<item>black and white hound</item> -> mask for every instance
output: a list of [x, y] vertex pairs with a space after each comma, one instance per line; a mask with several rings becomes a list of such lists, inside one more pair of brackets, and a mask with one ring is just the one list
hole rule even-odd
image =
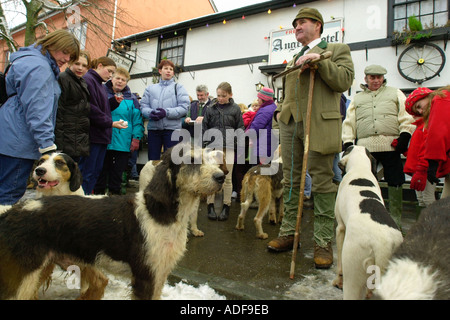
[[[162, 156], [162, 162], [156, 167], [153, 177], [145, 189], [133, 195], [105, 197], [55, 196], [25, 201], [16, 205], [0, 216], [0, 299], [33, 299], [39, 285], [42, 271], [50, 264], [67, 257], [81, 266], [89, 266], [93, 271], [99, 266], [109, 271], [107, 263], [102, 266], [103, 262], [112, 260], [125, 263], [131, 272], [133, 297], [139, 299], [159, 299], [166, 279], [186, 250], [187, 226], [192, 207], [199, 195], [214, 193], [221, 189], [225, 176], [217, 163], [200, 160], [205, 153], [188, 155], [192, 164], [174, 164], [171, 149]], [[101, 292], [93, 295], [100, 298], [103, 294], [104, 287], [97, 287]]]
[[385, 207], [379, 185], [376, 176], [376, 162], [367, 149], [360, 146], [351, 146], [344, 153], [339, 165], [344, 174], [343, 178], [339, 186], [335, 208], [335, 213], [337, 222], [336, 235], [338, 254], [337, 276], [332, 284], [343, 289], [343, 299], [364, 299], [368, 291], [376, 287], [368, 288], [368, 279], [372, 272], [383, 274], [392, 254], [401, 243], [403, 239], [401, 232]]

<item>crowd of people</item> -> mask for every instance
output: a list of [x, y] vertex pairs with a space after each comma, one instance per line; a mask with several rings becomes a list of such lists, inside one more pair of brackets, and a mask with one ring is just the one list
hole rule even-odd
[[[293, 249], [299, 201], [303, 158], [305, 154], [305, 135], [309, 134], [307, 179], [304, 196], [313, 200], [314, 220], [314, 263], [317, 268], [329, 268], [333, 262], [332, 243], [335, 222], [334, 209], [337, 190], [341, 176], [337, 166], [339, 154], [353, 144], [366, 147], [383, 167], [385, 179], [388, 185], [389, 211], [396, 222], [401, 228], [402, 190], [406, 174], [411, 176], [411, 188], [416, 190], [419, 207], [425, 207], [435, 201], [436, 186], [440, 178], [445, 178], [442, 198], [450, 194], [450, 133], [449, 124], [450, 86], [435, 91], [420, 87], [407, 97], [401, 90], [387, 85], [386, 70], [383, 66], [371, 65], [364, 70], [364, 81], [359, 92], [349, 102], [344, 95], [356, 78], [349, 46], [340, 43], [330, 44], [321, 39], [324, 23], [321, 13], [314, 8], [302, 8], [292, 22], [303, 50], [288, 63], [287, 68], [302, 66], [283, 78], [283, 98], [276, 102], [273, 89], [264, 86], [248, 106], [235, 103], [231, 83], [221, 82], [216, 89], [216, 98], [211, 98], [207, 86], [202, 84], [196, 87], [197, 100], [192, 101], [185, 87], [174, 79], [175, 65], [165, 58], [158, 66], [160, 81], [146, 88], [140, 101], [127, 85], [131, 75], [127, 70], [117, 67], [114, 61], [107, 57], [92, 59], [86, 51], [80, 51], [78, 40], [68, 31], [59, 30], [49, 34], [34, 44], [10, 55], [12, 65], [6, 77], [9, 98], [0, 110], [0, 205], [11, 205], [19, 201], [26, 191], [27, 180], [35, 160], [45, 153], [61, 150], [78, 162], [83, 176], [84, 194], [120, 194], [122, 179], [131, 159], [134, 166], [144, 133], [144, 121], [148, 121], [147, 129], [148, 160], [159, 160], [162, 153], [181, 141], [173, 138], [174, 133], [186, 128], [192, 144], [226, 150], [227, 173], [223, 189], [223, 205], [221, 213], [215, 213], [215, 194], [206, 198], [208, 219], [223, 221], [229, 217], [233, 191], [238, 200], [243, 176], [252, 165], [269, 163], [274, 155], [273, 141], [280, 141], [282, 162], [284, 217], [277, 237], [268, 243], [268, 249], [277, 253]], [[313, 97], [308, 96], [311, 73], [309, 61], [317, 59], [324, 51], [333, 51], [332, 57], [317, 63]], [[249, 139], [242, 149], [238, 148], [240, 136], [226, 134], [230, 131], [244, 134], [253, 132], [255, 139]], [[305, 132], [307, 116], [311, 119], [310, 132]], [[312, 98], [312, 114], [307, 113], [308, 100]], [[60, 73], [60, 68], [66, 64], [68, 69]], [[274, 135], [274, 128], [279, 129], [279, 137]], [[220, 139], [215, 136], [212, 131], [221, 133]], [[407, 157], [403, 166], [402, 154]]]

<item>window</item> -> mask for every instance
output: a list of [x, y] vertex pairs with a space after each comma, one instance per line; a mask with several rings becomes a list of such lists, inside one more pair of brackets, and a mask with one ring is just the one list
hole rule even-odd
[[82, 22], [81, 24], [75, 25], [69, 29], [72, 33], [80, 42], [80, 49], [83, 50], [85, 49], [86, 43], [86, 42], [87, 22]]
[[413, 15], [419, 19], [423, 25], [424, 29], [438, 27], [443, 27], [447, 25], [449, 18], [449, 4], [450, 0], [393, 0], [392, 2], [394, 22], [393, 31], [401, 32], [408, 28], [408, 18]]
[[160, 60], [165, 59], [171, 60], [176, 66], [183, 66], [184, 61], [185, 38], [183, 34], [182, 36], [178, 36], [166, 39], [165, 37], [161, 38], [160, 43]]

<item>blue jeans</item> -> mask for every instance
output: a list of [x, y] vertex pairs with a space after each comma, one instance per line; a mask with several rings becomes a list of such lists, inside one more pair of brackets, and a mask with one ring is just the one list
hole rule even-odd
[[132, 176], [128, 178], [137, 178], [139, 177], [139, 173], [137, 171], [137, 164], [136, 166], [138, 156], [139, 154], [139, 150], [135, 150], [137, 151], [131, 152], [131, 155], [128, 161], [128, 165], [131, 169], [130, 175]]
[[172, 141], [171, 137], [174, 130], [150, 130], [148, 133], [148, 160], [160, 160], [161, 152], [162, 147], [164, 147], [164, 153], [168, 149], [174, 146], [179, 143], [179, 140]]
[[28, 178], [33, 167], [34, 160], [11, 157], [0, 154], [0, 205], [12, 205], [19, 201], [22, 198], [26, 191]]
[[338, 164], [340, 160], [340, 153], [336, 153], [335, 156], [333, 163], [333, 170], [334, 174], [333, 181], [336, 182], [341, 182], [342, 180], [342, 171], [339, 167]]
[[81, 157], [79, 164], [79, 167], [82, 174], [83, 180], [82, 186], [85, 194], [88, 195], [92, 194], [94, 188], [98, 178], [102, 170], [107, 148], [107, 144], [99, 144], [91, 143], [90, 148], [90, 155], [87, 157]]
[[312, 179], [308, 171], [307, 170], [305, 180], [304, 195], [307, 197], [311, 197], [312, 187]]

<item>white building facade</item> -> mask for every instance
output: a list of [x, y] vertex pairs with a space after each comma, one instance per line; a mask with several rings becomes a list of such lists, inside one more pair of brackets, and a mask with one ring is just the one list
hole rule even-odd
[[[273, 80], [274, 75], [284, 70], [284, 63], [290, 60], [301, 48], [293, 33], [292, 21], [302, 7], [314, 7], [320, 11], [325, 22], [324, 40], [345, 43], [350, 46], [355, 67], [355, 80], [350, 90], [344, 93], [349, 99], [360, 90], [360, 84], [364, 82], [364, 70], [368, 65], [377, 64], [384, 66], [388, 71], [386, 78], [389, 85], [399, 88], [407, 94], [418, 87], [425, 86], [434, 89], [450, 84], [450, 68], [445, 65], [449, 32], [449, 0], [331, 0], [311, 1], [280, 0], [270, 1], [230, 11], [217, 13], [115, 40], [126, 47], [130, 55], [136, 57], [130, 69], [132, 77], [129, 83], [132, 91], [142, 95], [146, 87], [158, 79], [154, 69], [162, 58], [166, 57], [180, 66], [176, 75], [177, 81], [185, 87], [192, 98], [196, 99], [196, 86], [202, 84], [207, 85], [212, 96], [216, 96], [216, 87], [225, 80], [232, 85], [234, 102], [248, 105], [257, 98], [256, 83], [273, 88], [277, 95], [281, 95], [282, 86], [281, 79]], [[401, 32], [412, 14], [426, 27], [433, 27], [425, 32], [427, 36], [419, 42], [406, 45], [396, 40], [395, 32]]]

